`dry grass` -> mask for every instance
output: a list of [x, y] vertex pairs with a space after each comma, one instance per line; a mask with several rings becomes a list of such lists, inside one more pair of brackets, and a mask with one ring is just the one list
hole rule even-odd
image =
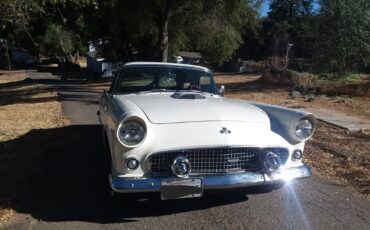
[[23, 71], [14, 71], [10, 72], [6, 71], [0, 71], [0, 84], [7, 83], [15, 82], [24, 80], [25, 76], [25, 72]]
[[321, 122], [319, 122], [315, 133], [312, 139], [307, 142], [305, 152], [305, 161], [311, 168], [315, 174], [329, 179], [343, 185], [349, 185], [368, 197], [370, 200], [370, 158], [368, 148], [370, 145], [370, 135], [365, 133], [352, 133], [337, 127]]
[[8, 222], [14, 214], [14, 210], [4, 205], [5, 206], [0, 207], [0, 225], [1, 227], [2, 223], [4, 223]]
[[370, 97], [370, 81], [368, 80], [360, 80], [362, 81], [350, 82], [340, 82], [340, 81], [332, 83], [333, 82], [323, 81], [319, 81], [319, 83], [318, 90], [322, 93], [324, 93], [330, 95], [336, 95], [340, 94], [345, 95], [354, 95], [359, 96]]
[[314, 101], [308, 101], [305, 96], [301, 96], [293, 98], [289, 95], [292, 87], [284, 87], [273, 85], [271, 85], [260, 82], [260, 76], [256, 75], [236, 75], [234, 76], [219, 76], [215, 78], [217, 84], [224, 84], [226, 87], [226, 91], [225, 96], [228, 97], [247, 100], [256, 101], [265, 103], [281, 105], [286, 107], [306, 109], [327, 108], [351, 116], [355, 115], [365, 120], [369, 120], [370, 114], [370, 97], [350, 97], [350, 100], [340, 103], [333, 97], [322, 95], [317, 96]]
[[267, 83], [281, 85], [289, 86], [300, 85], [306, 87], [310, 87], [323, 94], [332, 95], [343, 95], [363, 97], [370, 97], [370, 82], [369, 78], [365, 75], [356, 77], [356, 80], [345, 80], [345, 79], [329, 77], [330, 78], [320, 78], [317, 76], [306, 72], [302, 73], [291, 70], [280, 70], [272, 68], [264, 70], [261, 80]]
[[[5, 141], [11, 140], [23, 135], [30, 131], [34, 129], [45, 129], [49, 128], [58, 127], [62, 124], [64, 124], [64, 119], [62, 115], [61, 107], [59, 102], [42, 102], [44, 103], [30, 104], [22, 104], [24, 103], [0, 106], [0, 120], [5, 122], [0, 127], [0, 142]], [[55, 93], [49, 93], [54, 96]]]
[[89, 87], [103, 91], [104, 90], [108, 90], [110, 88], [111, 82], [104, 82], [100, 83], [89, 83], [85, 85], [88, 87]]
[[[27, 184], [31, 176], [37, 176], [37, 171], [39, 166], [42, 153], [39, 148], [52, 137], [45, 136], [42, 141], [38, 140], [33, 140], [26, 143], [18, 140], [22, 140], [22, 137], [36, 129], [49, 129], [66, 125], [69, 122], [63, 117], [61, 106], [57, 99], [57, 94], [54, 92], [49, 92], [40, 88], [28, 80], [25, 80], [25, 72], [20, 72], [10, 73], [4, 72], [0, 72], [0, 119], [1, 123], [0, 128], [0, 162], [7, 162], [0, 166], [0, 224], [8, 220], [14, 212], [10, 207], [13, 207], [13, 203], [17, 198], [20, 193], [27, 192]], [[18, 144], [11, 144], [16, 142]]]

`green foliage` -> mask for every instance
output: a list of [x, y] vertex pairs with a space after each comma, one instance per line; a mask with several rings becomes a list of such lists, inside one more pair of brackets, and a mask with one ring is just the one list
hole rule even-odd
[[271, 0], [270, 4], [270, 8], [269, 17], [274, 20], [279, 21], [284, 21], [288, 20], [290, 21], [296, 18], [298, 18], [307, 15], [311, 15], [313, 10], [313, 0]]
[[361, 80], [361, 77], [359, 75], [355, 74], [347, 74], [349, 75], [345, 75], [343, 78], [344, 81], [348, 81], [352, 82], [353, 81], [357, 81]]
[[23, 28], [28, 25], [29, 21], [34, 14], [40, 12], [41, 8], [37, 1], [12, 0], [0, 0], [0, 29], [5, 30], [11, 27], [18, 27]]
[[[270, 0], [270, 11], [265, 19], [257, 16], [263, 0], [110, 0], [0, 0], [0, 38], [7, 38], [10, 45], [22, 47], [47, 54], [64, 56], [77, 51], [85, 51], [87, 42], [103, 38], [110, 41], [99, 46], [99, 51], [104, 57], [118, 58], [124, 60], [160, 60], [171, 59], [181, 50], [201, 52], [208, 63], [219, 65], [238, 58], [262, 60], [272, 56], [278, 56], [284, 59], [287, 52], [287, 44], [293, 43], [289, 57], [291, 65], [295, 58], [306, 60], [313, 58], [317, 71], [333, 72], [353, 82], [358, 78], [345, 73], [355, 73], [370, 66], [370, 0], [319, 0], [320, 8], [314, 7], [316, 0]], [[326, 80], [335, 81], [338, 77], [331, 77]], [[302, 69], [300, 71], [309, 71], [313, 69]]]
[[270, 11], [267, 17], [260, 19], [260, 22], [252, 25], [248, 25], [246, 33], [243, 37], [244, 43], [238, 51], [242, 59], [254, 59], [261, 60], [271, 56], [280, 56], [285, 57], [287, 52], [287, 44], [289, 43], [294, 45], [291, 50], [295, 57], [302, 58], [311, 58], [313, 53], [315, 42], [317, 23], [316, 11], [313, 8], [313, 0], [275, 0], [270, 2]]
[[[105, 47], [103, 52], [107, 55], [114, 57], [118, 57], [130, 60], [133, 48], [137, 49], [142, 59], [147, 60], [162, 60], [163, 52], [163, 46], [168, 38], [168, 56], [170, 60], [179, 50], [200, 51], [209, 63], [222, 63], [231, 59], [242, 42], [241, 36], [247, 24], [256, 20], [256, 12], [251, 8], [249, 0], [235, 0], [231, 1], [225, 0], [199, 0], [195, 1], [185, 0], [178, 1], [164, 0], [150, 1], [139, 0], [135, 1], [114, 1], [109, 6], [105, 6], [110, 16], [97, 19], [102, 20], [110, 27], [109, 33], [111, 37], [111, 46]], [[164, 27], [167, 22], [167, 33]]]
[[312, 56], [313, 49], [316, 32], [315, 12], [313, 10], [313, 0], [276, 0], [271, 2], [269, 15], [270, 25], [270, 34], [272, 34], [273, 39], [270, 43], [272, 46], [272, 55], [276, 55], [285, 56], [287, 49], [287, 42], [293, 44], [292, 51], [296, 57], [311, 58]]
[[203, 27], [204, 29], [198, 34], [197, 49], [201, 51], [209, 62], [214, 62], [220, 65], [224, 62], [229, 61], [232, 57], [235, 51], [239, 46], [242, 41], [239, 33], [231, 26], [223, 27]]
[[230, 60], [243, 42], [242, 35], [248, 25], [255, 24], [256, 18], [256, 12], [249, 5], [249, 1], [215, 1], [212, 3], [206, 1], [206, 6], [213, 6], [211, 7], [207, 7], [203, 9], [203, 13], [200, 12], [198, 22], [192, 26], [191, 41], [194, 48], [199, 51], [212, 63], [221, 64]]
[[42, 51], [48, 53], [57, 53], [60, 55], [65, 55], [73, 51], [80, 49], [81, 45], [86, 46], [86, 41], [82, 41], [86, 33], [85, 19], [81, 17], [85, 9], [98, 6], [96, 0], [72, 0], [68, 1], [62, 0], [39, 0], [35, 1], [29, 0], [0, 0], [0, 37], [7, 38], [11, 46], [17, 46], [30, 49], [36, 52]]
[[356, 71], [359, 66], [364, 66], [369, 65], [370, 61], [370, 2], [367, 0], [322, 0], [322, 11], [320, 15], [320, 20], [318, 48], [315, 58], [318, 66], [322, 69], [327, 69], [340, 75], [343, 75], [348, 72]]
[[67, 31], [62, 28], [62, 25], [52, 24], [51, 23], [46, 26], [46, 31], [44, 36], [40, 38], [40, 51], [47, 54], [53, 55], [64, 56], [74, 51], [74, 42], [72, 37], [72, 33]]

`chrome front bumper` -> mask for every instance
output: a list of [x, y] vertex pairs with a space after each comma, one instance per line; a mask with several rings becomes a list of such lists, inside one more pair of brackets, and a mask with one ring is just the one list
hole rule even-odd
[[[274, 172], [269, 175], [260, 173], [248, 172], [236, 174], [201, 176], [194, 176], [194, 178], [202, 178], [202, 185], [203, 189], [222, 189], [254, 186], [271, 184], [283, 181], [288, 181], [292, 179], [303, 178], [311, 176], [311, 170], [305, 165], [288, 168], [282, 168]], [[130, 178], [110, 175], [110, 186], [115, 192], [124, 193], [151, 192], [160, 191], [161, 183], [163, 179], [174, 179], [177, 177], [160, 176], [136, 178]]]

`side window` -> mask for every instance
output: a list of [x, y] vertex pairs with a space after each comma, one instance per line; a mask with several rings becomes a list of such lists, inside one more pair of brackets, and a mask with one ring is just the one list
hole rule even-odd
[[201, 85], [210, 85], [211, 84], [209, 76], [200, 76], [200, 82], [199, 80], [200, 84]]
[[211, 81], [209, 76], [200, 76], [199, 80], [199, 84], [201, 89], [202, 90], [210, 92], [212, 91], [212, 88]]

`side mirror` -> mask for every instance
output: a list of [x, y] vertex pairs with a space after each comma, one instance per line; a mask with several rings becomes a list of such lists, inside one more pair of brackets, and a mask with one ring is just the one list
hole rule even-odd
[[223, 96], [225, 92], [225, 86], [223, 85], [221, 85], [219, 89], [220, 94]]

